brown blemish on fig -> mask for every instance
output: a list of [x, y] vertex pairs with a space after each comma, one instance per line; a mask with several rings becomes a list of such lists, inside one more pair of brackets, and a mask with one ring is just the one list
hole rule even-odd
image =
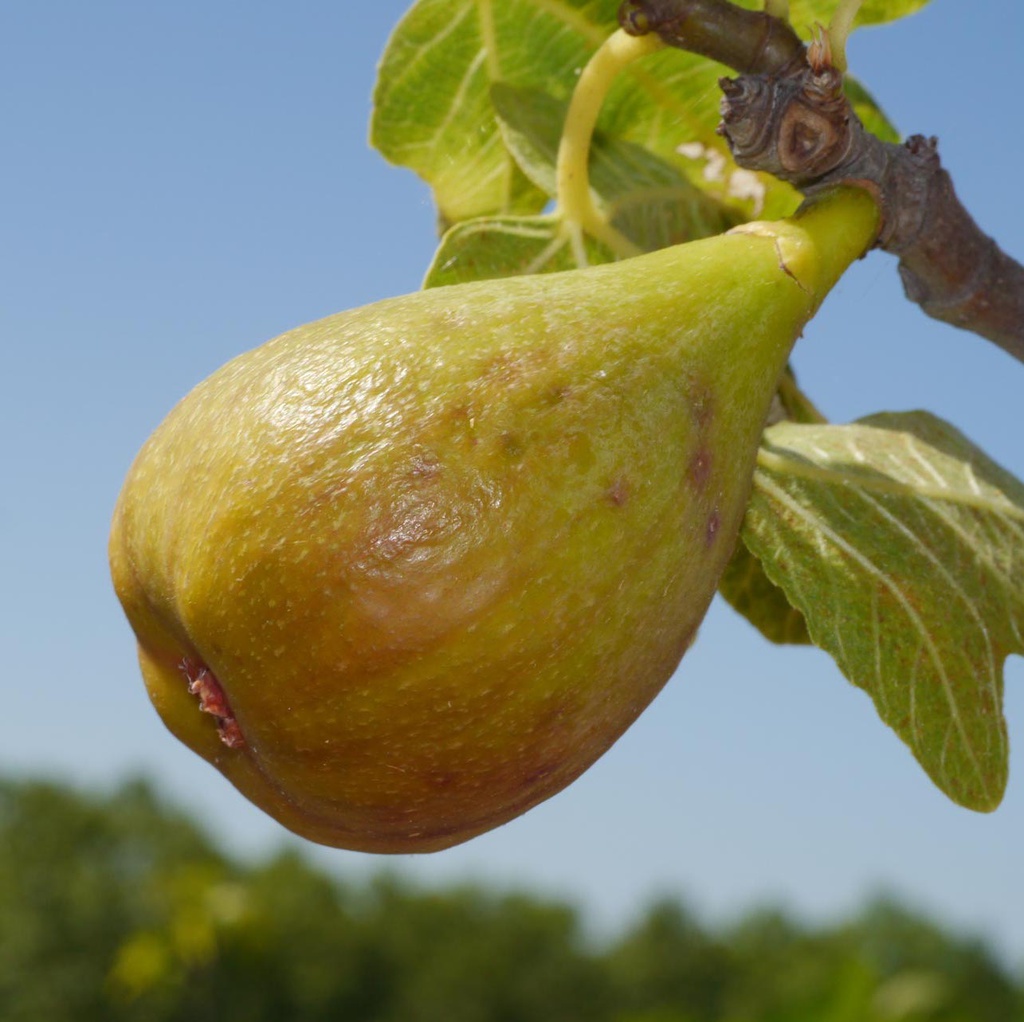
[[706, 449], [701, 449], [696, 452], [691, 461], [689, 471], [690, 478], [699, 489], [704, 489], [711, 475], [712, 457], [710, 451]]
[[708, 517], [706, 529], [706, 541], [709, 548], [713, 544], [719, 531], [721, 523], [719, 511], [716, 507]]
[[188, 691], [199, 698], [199, 711], [207, 713], [215, 718], [217, 729], [223, 743], [230, 748], [239, 748], [245, 745], [245, 739], [231, 709], [227, 696], [216, 677], [207, 666], [185, 657], [179, 666], [188, 683]]
[[606, 497], [609, 503], [616, 507], [624, 507], [629, 501], [631, 489], [628, 479], [619, 476], [609, 488], [606, 493]]
[[523, 783], [524, 787], [531, 788], [535, 785], [547, 779], [556, 773], [558, 764], [553, 763], [547, 763], [537, 767], [523, 778]]
[[503, 452], [509, 459], [517, 459], [523, 456], [524, 450], [524, 444], [521, 438], [515, 433], [506, 431], [500, 435], [500, 441]]
[[695, 424], [702, 433], [712, 421], [714, 410], [714, 400], [711, 388], [696, 379], [690, 378], [688, 382], [688, 394], [691, 410]]

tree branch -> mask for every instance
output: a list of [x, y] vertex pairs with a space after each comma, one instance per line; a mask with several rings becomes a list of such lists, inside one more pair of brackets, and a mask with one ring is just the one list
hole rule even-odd
[[724, 0], [625, 0], [619, 8], [618, 17], [621, 27], [631, 35], [658, 34], [666, 44], [705, 56], [745, 74], [779, 74], [789, 68], [803, 63], [806, 48], [789, 23], [768, 13], [744, 10]]
[[897, 256], [906, 295], [932, 317], [984, 336], [1024, 363], [1024, 268], [983, 233], [957, 198], [950, 176], [941, 165], [935, 140], [913, 135], [903, 146], [885, 143], [866, 131], [844, 95], [842, 74], [832, 66], [828, 46], [820, 39], [807, 48], [787, 23], [765, 12], [748, 12], [725, 0], [625, 0], [618, 13], [621, 26], [632, 34], [657, 33], [665, 43], [712, 58], [740, 72], [740, 78], [721, 80], [723, 122], [719, 129], [728, 142], [738, 165], [748, 169], [766, 171], [811, 195], [842, 183], [864, 186], [876, 196], [883, 218], [877, 246]]

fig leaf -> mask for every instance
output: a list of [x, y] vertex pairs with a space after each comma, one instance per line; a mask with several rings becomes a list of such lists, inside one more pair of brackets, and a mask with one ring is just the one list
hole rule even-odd
[[767, 430], [758, 456], [753, 495], [741, 535], [769, 578], [804, 617], [812, 641], [830, 653], [845, 676], [870, 695], [882, 720], [905, 742], [934, 782], [955, 802], [980, 812], [994, 809], [1002, 798], [1008, 771], [1008, 737], [1002, 711], [1004, 661], [1010, 653], [1024, 653], [1024, 485], [992, 461], [953, 427], [926, 412], [874, 415], [849, 425], [779, 423]]

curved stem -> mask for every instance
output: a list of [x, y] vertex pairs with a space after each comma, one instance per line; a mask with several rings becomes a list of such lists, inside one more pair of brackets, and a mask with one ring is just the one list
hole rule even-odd
[[852, 31], [855, 18], [864, 0], [840, 0], [831, 20], [827, 32], [831, 48], [832, 64], [840, 73], [845, 73], [848, 67], [846, 53], [846, 43]]
[[781, 405], [782, 414], [779, 421], [783, 419], [806, 424], [824, 424], [829, 421], [800, 388], [791, 368], [787, 367], [779, 382], [778, 391], [778, 398]]
[[581, 229], [603, 243], [619, 256], [638, 255], [641, 250], [611, 225], [606, 216], [595, 206], [589, 184], [589, 160], [592, 138], [598, 115], [613, 81], [627, 65], [666, 46], [657, 35], [632, 36], [619, 29], [608, 38], [594, 54], [581, 73], [570, 103], [558, 152], [556, 168], [556, 199], [558, 211], [569, 225], [577, 231]]

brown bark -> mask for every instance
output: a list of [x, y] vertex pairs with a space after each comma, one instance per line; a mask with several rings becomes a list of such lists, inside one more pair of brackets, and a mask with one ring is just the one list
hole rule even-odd
[[618, 16], [624, 29], [634, 34], [657, 32], [666, 43], [707, 56], [741, 72], [737, 79], [721, 79], [723, 121], [720, 129], [740, 166], [770, 173], [795, 185], [809, 196], [840, 184], [858, 184], [875, 194], [883, 216], [878, 246], [899, 257], [899, 270], [907, 296], [932, 317], [979, 334], [1024, 362], [1024, 268], [982, 232], [956, 196], [950, 176], [941, 165], [935, 140], [913, 135], [903, 146], [883, 142], [865, 130], [843, 93], [842, 75], [830, 65], [827, 48], [813, 43], [809, 51], [787, 24], [767, 14], [742, 10], [725, 0], [625, 0]]
[[656, 32], [667, 44], [706, 56], [743, 73], [778, 73], [790, 65], [803, 63], [805, 47], [790, 25], [765, 13], [744, 10], [722, 0], [625, 0], [618, 11], [619, 23], [629, 34], [640, 35]]

